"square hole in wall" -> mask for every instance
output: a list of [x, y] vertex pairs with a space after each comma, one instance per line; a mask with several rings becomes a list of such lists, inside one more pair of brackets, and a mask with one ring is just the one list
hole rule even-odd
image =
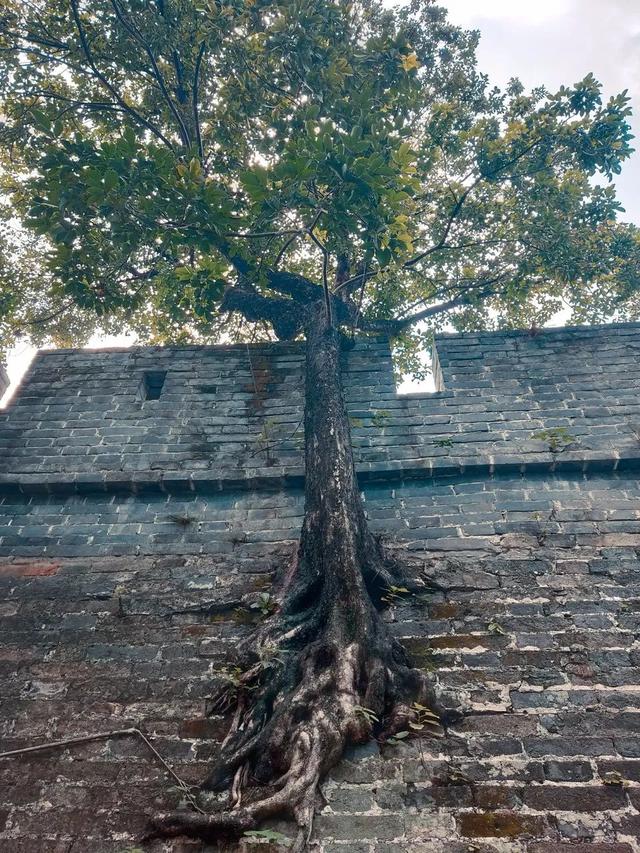
[[143, 375], [140, 391], [141, 397], [143, 401], [160, 399], [167, 373], [166, 371], [145, 371]]

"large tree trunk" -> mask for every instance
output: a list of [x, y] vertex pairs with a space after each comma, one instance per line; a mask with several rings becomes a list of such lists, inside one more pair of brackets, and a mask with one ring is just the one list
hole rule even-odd
[[185, 834], [210, 839], [244, 832], [270, 816], [279, 814], [294, 818], [300, 828], [293, 851], [304, 850], [311, 827], [317, 786], [324, 775], [338, 762], [347, 744], [364, 742], [375, 734], [381, 740], [405, 728], [417, 716], [437, 731], [438, 717], [414, 705], [435, 707], [435, 699], [426, 675], [410, 666], [403, 648], [390, 634], [380, 614], [385, 590], [393, 586], [414, 588], [394, 561], [388, 560], [367, 526], [355, 469], [340, 372], [340, 333], [328, 326], [322, 303], [309, 312], [306, 329], [305, 456], [305, 513], [296, 560], [282, 572], [276, 589], [280, 608], [241, 644], [239, 685], [221, 690], [218, 706], [236, 706], [229, 733], [221, 747], [219, 759], [203, 787], [218, 789], [231, 785], [231, 801], [228, 809], [210, 814], [186, 813], [161, 814], [153, 821], [158, 832], [167, 836]]

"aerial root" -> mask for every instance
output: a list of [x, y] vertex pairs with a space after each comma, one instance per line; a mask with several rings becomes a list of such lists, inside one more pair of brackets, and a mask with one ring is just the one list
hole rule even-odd
[[[228, 809], [208, 814], [199, 814], [182, 811], [157, 815], [152, 821], [152, 837], [190, 836], [209, 841], [227, 837], [239, 837], [270, 817], [281, 816], [294, 819], [299, 828], [290, 853], [301, 853], [307, 848], [312, 829], [317, 789], [324, 774], [336, 764], [348, 743], [361, 743], [372, 737], [374, 726], [381, 741], [407, 728], [415, 715], [411, 701], [426, 702], [431, 689], [425, 676], [395, 659], [392, 638], [377, 632], [376, 640], [353, 643], [339, 650], [330, 642], [317, 640], [299, 654], [299, 679], [294, 687], [279, 686], [269, 719], [259, 725], [251, 719], [257, 705], [245, 706], [242, 714], [236, 714], [234, 724], [239, 729], [229, 733], [221, 749], [221, 763], [232, 786]], [[436, 733], [437, 723], [434, 716], [427, 726], [430, 733]], [[242, 740], [243, 733], [247, 735], [248, 743]]]
[[[376, 608], [390, 586], [424, 590], [419, 581], [407, 580], [400, 565], [383, 559], [378, 544], [370, 544], [360, 570], [367, 589], [361, 589], [362, 599], [347, 609], [338, 598], [324, 593], [310, 599], [313, 582], [297, 584], [295, 596], [287, 593], [279, 611], [268, 618], [238, 648], [241, 675], [233, 695], [226, 686], [225, 701], [231, 695], [235, 709], [228, 734], [221, 745], [218, 759], [202, 789], [230, 789], [228, 807], [208, 814], [180, 811], [155, 815], [149, 837], [191, 837], [211, 841], [243, 835], [273, 816], [294, 819], [299, 829], [289, 853], [306, 851], [312, 830], [318, 785], [326, 773], [338, 763], [347, 745], [364, 743], [375, 736], [381, 743], [419, 723], [426, 733], [439, 733], [436, 713], [441, 714], [428, 675], [412, 668], [404, 647], [392, 636]], [[423, 720], [416, 719], [416, 702], [423, 711]]]
[[[151, 830], [145, 838], [190, 836], [208, 841], [227, 836], [240, 836], [267, 818], [279, 814], [294, 817], [299, 828], [291, 853], [301, 853], [307, 846], [311, 831], [316, 791], [321, 771], [323, 751], [319, 737], [313, 737], [307, 730], [299, 732], [290, 768], [271, 788], [271, 793], [249, 805], [206, 815], [183, 811], [176, 811], [158, 814], [151, 819]], [[247, 772], [244, 767], [237, 775], [236, 780]]]

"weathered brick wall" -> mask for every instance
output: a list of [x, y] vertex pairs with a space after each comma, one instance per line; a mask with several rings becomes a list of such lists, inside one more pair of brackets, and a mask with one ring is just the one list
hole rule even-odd
[[[330, 853], [634, 853], [640, 852], [640, 487], [636, 361], [628, 356], [640, 347], [640, 327], [628, 326], [594, 330], [446, 337], [437, 342], [445, 392], [395, 399], [384, 345], [349, 354], [346, 380], [369, 522], [410, 564], [435, 582], [423, 598], [405, 597], [387, 612], [394, 631], [437, 681], [445, 699], [466, 714], [445, 740], [421, 739], [382, 749], [375, 743], [352, 751], [322, 787], [326, 802], [315, 819], [315, 850]], [[164, 757], [190, 783], [201, 779], [224, 731], [224, 721], [204, 714], [217, 674], [254, 617], [235, 608], [268, 590], [273, 570], [293, 553], [302, 513], [302, 481], [297, 447], [273, 446], [268, 464], [253, 463], [267, 411], [282, 416], [289, 436], [300, 412], [300, 354], [294, 346], [270, 349], [261, 369], [271, 377], [257, 397], [244, 348], [123, 351], [107, 355], [65, 352], [43, 355], [5, 418], [2, 496], [0, 500], [0, 750], [135, 725], [149, 734]], [[136, 846], [148, 810], [180, 800], [170, 780], [137, 739], [115, 739], [0, 762], [0, 851], [117, 852]], [[188, 365], [168, 399], [136, 401], [142, 361], [152, 370], [161, 358]], [[176, 450], [197, 417], [221, 456]], [[90, 360], [114, 381], [102, 401], [84, 370]], [[553, 454], [538, 433], [559, 428], [569, 434]], [[153, 434], [159, 444], [137, 468], [127, 454], [146, 454]], [[197, 385], [217, 385], [215, 402], [198, 397]], [[148, 845], [148, 850], [200, 850], [202, 845]], [[225, 852], [255, 849], [246, 842], [225, 847]], [[234, 359], [224, 399], [226, 358]], [[94, 467], [102, 446], [112, 461]], [[253, 391], [236, 390], [246, 379]]]
[[[302, 351], [298, 345], [140, 348], [108, 351], [54, 351], [39, 354], [13, 404], [0, 417], [0, 484], [18, 484], [22, 491], [68, 492], [96, 488], [158, 487], [174, 491], [237, 485], [283, 487], [302, 478]], [[640, 459], [640, 324], [585, 329], [503, 333], [439, 338], [437, 347], [447, 389], [434, 394], [396, 396], [388, 347], [384, 342], [363, 343], [345, 357], [345, 384], [360, 475], [363, 480], [467, 472], [490, 473], [506, 463], [532, 469], [580, 469], [589, 463], [636, 466]], [[141, 402], [138, 391], [145, 370], [168, 370], [161, 400]], [[566, 428], [571, 440], [561, 455], [549, 453], [549, 442], [539, 437], [541, 431]], [[486, 355], [486, 369], [478, 366]]]

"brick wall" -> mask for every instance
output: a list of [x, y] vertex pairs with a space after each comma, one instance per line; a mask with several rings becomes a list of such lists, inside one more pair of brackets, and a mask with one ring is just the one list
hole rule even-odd
[[[53, 351], [39, 354], [11, 406], [0, 414], [0, 483], [27, 491], [71, 492], [99, 488], [209, 489], [235, 485], [281, 487], [302, 479], [302, 353], [299, 345], [139, 348], [105, 351]], [[345, 382], [359, 472], [364, 480], [475, 471], [489, 474], [506, 463], [529, 470], [570, 469], [635, 466], [640, 458], [640, 401], [640, 324], [568, 330], [517, 332], [438, 338], [437, 347], [446, 390], [433, 394], [396, 396], [387, 343], [376, 341], [361, 345], [345, 356]], [[167, 369], [166, 385], [160, 400], [142, 402], [138, 393], [145, 370]], [[540, 434], [550, 429], [567, 431], [561, 454], [550, 453], [550, 444]]]
[[[375, 743], [352, 751], [324, 784], [312, 849], [329, 853], [639, 853], [640, 822], [640, 486], [636, 360], [640, 326], [445, 337], [437, 343], [445, 391], [430, 395], [395, 397], [385, 344], [362, 346], [348, 356], [345, 377], [369, 523], [411, 566], [436, 582], [428, 595], [400, 599], [386, 616], [419, 665], [433, 673], [445, 699], [466, 714], [445, 740], [419, 739], [382, 749]], [[0, 750], [135, 725], [148, 733], [163, 756], [190, 783], [201, 779], [224, 731], [224, 721], [204, 714], [219, 670], [258, 615], [249, 606], [270, 585], [273, 569], [293, 553], [303, 510], [299, 438], [301, 355], [295, 345], [253, 349], [255, 382], [244, 347], [42, 354], [4, 419], [0, 519]], [[137, 846], [147, 810], [179, 802], [179, 792], [138, 739], [114, 739], [0, 762], [0, 850], [121, 853]], [[166, 397], [142, 403], [137, 397], [142, 370], [167, 369]], [[265, 422], [291, 445], [263, 447]], [[201, 851], [202, 845], [177, 843], [146, 847], [154, 851]], [[244, 842], [218, 848], [226, 853], [266, 849]], [[193, 448], [194, 422], [203, 445]]]

